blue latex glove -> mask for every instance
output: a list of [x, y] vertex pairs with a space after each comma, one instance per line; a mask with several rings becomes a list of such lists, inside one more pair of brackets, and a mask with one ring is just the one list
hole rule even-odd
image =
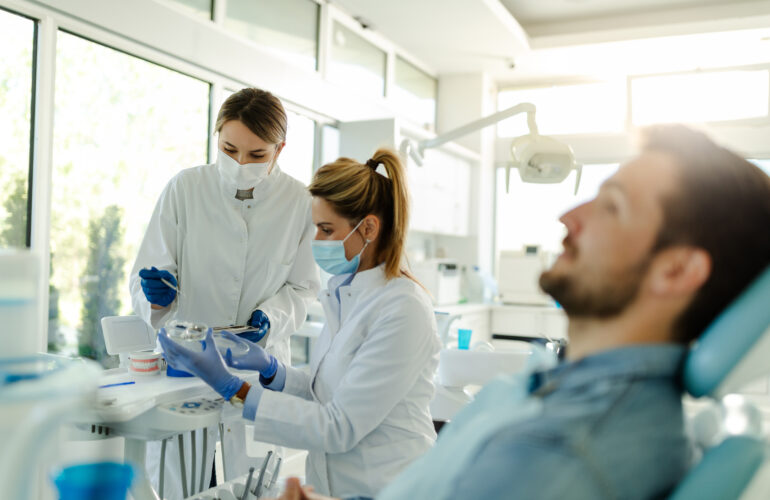
[[150, 269], [141, 269], [138, 274], [141, 279], [141, 287], [147, 299], [150, 303], [165, 307], [172, 303], [176, 296], [176, 291], [161, 281], [163, 279], [177, 287], [177, 280], [171, 273], [165, 270], [159, 270], [154, 266]]
[[267, 352], [260, 346], [255, 343], [246, 340], [227, 331], [222, 331], [222, 336], [227, 338], [235, 342], [248, 342], [250, 349], [244, 354], [236, 355], [228, 348], [225, 354], [225, 361], [227, 365], [237, 369], [259, 371], [261, 376], [268, 379], [274, 376], [277, 370], [278, 362], [276, 358]]
[[216, 347], [213, 337], [212, 328], [208, 329], [203, 345], [203, 352], [198, 352], [190, 350], [180, 345], [169, 338], [163, 327], [158, 334], [159, 341], [163, 348], [166, 359], [174, 368], [187, 371], [197, 376], [209, 385], [226, 400], [230, 400], [243, 385], [243, 381], [230, 373]]
[[246, 332], [238, 335], [242, 338], [252, 342], [257, 342], [265, 336], [269, 330], [270, 326], [270, 322], [266, 314], [260, 310], [255, 310], [252, 314], [248, 324], [253, 327], [259, 329], [255, 332]]

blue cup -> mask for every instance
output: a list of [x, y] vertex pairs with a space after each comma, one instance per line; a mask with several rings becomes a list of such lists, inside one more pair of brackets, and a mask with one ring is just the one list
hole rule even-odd
[[458, 329], [458, 349], [464, 350], [468, 350], [470, 346], [471, 334], [472, 336], [472, 330], [468, 329]]
[[60, 500], [125, 500], [129, 488], [133, 480], [134, 474], [132, 466], [124, 463], [108, 462], [96, 462], [65, 467], [53, 480], [58, 490]]

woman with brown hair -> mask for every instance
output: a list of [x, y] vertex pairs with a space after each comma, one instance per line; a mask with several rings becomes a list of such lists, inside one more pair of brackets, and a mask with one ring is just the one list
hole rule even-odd
[[[311, 199], [304, 185], [281, 171], [277, 162], [286, 142], [287, 118], [280, 100], [268, 92], [254, 88], [246, 88], [231, 95], [222, 105], [217, 118], [218, 147], [216, 163], [185, 169], [171, 179], [159, 198], [134, 264], [130, 284], [134, 311], [157, 329], [173, 319], [202, 323], [212, 326], [249, 325], [255, 330], [249, 338], [260, 343], [282, 362], [289, 363], [289, 336], [305, 321], [308, 303], [316, 297], [320, 286], [311, 251], [313, 229], [310, 214]], [[241, 419], [234, 425], [228, 425], [224, 446], [227, 450], [226, 473], [230, 478], [246, 473], [249, 465], [243, 450], [245, 435]], [[166, 466], [165, 497], [180, 498], [179, 463]], [[211, 433], [209, 450], [198, 450], [197, 455], [212, 463], [214, 437]], [[176, 449], [167, 449], [166, 454], [173, 463], [179, 455]], [[148, 461], [158, 462], [158, 450], [148, 455]], [[190, 443], [184, 446], [190, 454]]]
[[[256, 439], [310, 451], [306, 464], [307, 482], [319, 492], [340, 497], [373, 496], [411, 462], [430, 448], [436, 437], [428, 407], [434, 392], [433, 377], [438, 361], [439, 344], [430, 297], [404, 268], [404, 245], [408, 222], [408, 195], [404, 168], [396, 153], [379, 149], [365, 165], [344, 157], [317, 170], [310, 187], [313, 221], [317, 229], [312, 252], [320, 267], [333, 275], [320, 296], [327, 322], [313, 349], [309, 373], [285, 365], [254, 344], [246, 355], [237, 356], [229, 351], [223, 360], [216, 351], [209, 331], [204, 352], [192, 352], [169, 340], [164, 331], [158, 335], [169, 360], [193, 371], [231, 402], [244, 405], [243, 416], [253, 421]], [[226, 371], [225, 362], [234, 368], [260, 370], [260, 386], [252, 386]]]

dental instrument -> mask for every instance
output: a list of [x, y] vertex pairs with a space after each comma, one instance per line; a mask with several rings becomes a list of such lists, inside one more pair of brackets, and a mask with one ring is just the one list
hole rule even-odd
[[160, 278], [160, 281], [164, 284], [168, 286], [174, 290], [177, 294], [182, 295], [181, 292], [178, 287], [174, 285], [167, 280], [163, 278]]
[[253, 475], [255, 469], [254, 467], [250, 467], [246, 483], [245, 484], [243, 495], [241, 496], [241, 500], [246, 500], [248, 496], [251, 483]]
[[112, 387], [130, 385], [135, 384], [135, 381], [129, 381], [127, 382], [116, 383], [101, 385], [99, 387], [100, 389], [104, 388], [108, 388]]

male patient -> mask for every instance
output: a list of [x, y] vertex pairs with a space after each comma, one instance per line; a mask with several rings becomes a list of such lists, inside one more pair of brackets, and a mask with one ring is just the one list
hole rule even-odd
[[[689, 464], [688, 445], [684, 434], [679, 369], [686, 347], [770, 262], [770, 178], [758, 168], [710, 141], [705, 135], [681, 126], [660, 126], [646, 130], [643, 152], [605, 182], [596, 198], [566, 213], [561, 219], [567, 230], [562, 256], [540, 278], [541, 287], [563, 306], [569, 318], [568, 360], [552, 369], [494, 380], [442, 432], [434, 448], [410, 466], [379, 495], [378, 499], [508, 498], [513, 499], [651, 499], [667, 494], [683, 476]], [[320, 498], [291, 479], [283, 499]]]

